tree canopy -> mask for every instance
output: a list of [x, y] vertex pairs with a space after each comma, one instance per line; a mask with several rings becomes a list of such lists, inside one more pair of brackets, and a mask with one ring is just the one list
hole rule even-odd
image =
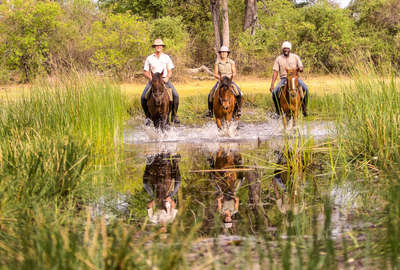
[[[96, 2], [89, 0], [40, 1], [30, 0], [12, 0], [0, 2], [0, 81], [27, 81], [38, 75], [71, 69], [87, 69], [117, 76], [122, 79], [130, 77], [133, 73], [141, 71], [144, 59], [151, 50], [151, 40], [160, 36], [167, 44], [167, 51], [180, 66], [198, 66], [203, 64], [211, 66], [215, 60], [215, 22], [222, 23], [222, 4], [228, 4], [229, 22], [229, 45], [240, 72], [260, 74], [269, 73], [273, 60], [281, 51], [280, 47], [283, 41], [288, 40], [293, 43], [293, 51], [300, 55], [307, 69], [312, 72], [348, 72], [356, 61], [372, 60], [377, 64], [389, 64], [399, 68], [400, 30], [400, 2], [396, 0], [353, 0], [347, 9], [342, 9], [327, 0], [300, 1], [284, 0], [132, 0], [100, 0]], [[213, 22], [212, 10], [214, 4], [221, 15]]]

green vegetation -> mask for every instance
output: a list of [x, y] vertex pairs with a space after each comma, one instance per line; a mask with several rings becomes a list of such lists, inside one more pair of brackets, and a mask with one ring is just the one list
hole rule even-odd
[[[327, 1], [314, 1], [300, 5], [288, 0], [259, 1], [258, 24], [255, 33], [242, 31], [243, 1], [230, 0], [231, 47], [240, 72], [263, 76], [280, 50], [281, 41], [289, 39], [310, 70], [317, 72], [345, 72], [352, 75], [352, 81], [343, 84], [341, 92], [311, 91], [310, 108], [311, 116], [300, 121], [300, 125], [319, 120], [333, 121], [336, 133], [324, 139], [289, 135], [258, 142], [248, 149], [242, 141], [239, 147], [245, 166], [256, 167], [255, 178], [248, 174], [238, 194], [240, 205], [233, 229], [225, 229], [215, 205], [215, 189], [207, 173], [194, 173], [189, 170], [209, 170], [214, 153], [192, 145], [177, 146], [177, 153], [184, 153], [180, 162], [182, 181], [177, 197], [178, 215], [172, 224], [162, 226], [150, 224], [145, 211], [149, 197], [141, 186], [145, 156], [155, 145], [127, 145], [128, 151], [123, 152], [122, 135], [127, 118], [142, 115], [138, 96], [126, 97], [117, 83], [89, 75], [96, 72], [124, 80], [141, 71], [144, 58], [149, 52], [152, 38], [162, 37], [179, 68], [202, 64], [212, 65], [214, 59], [209, 0], [174, 1], [106, 0], [95, 2], [88, 0], [47, 1], [11, 0], [0, 3], [0, 82], [30, 82], [29, 90], [14, 98], [3, 98], [0, 102], [0, 269], [245, 269], [252, 265], [272, 269], [336, 269], [364, 267], [391, 269], [400, 269], [400, 85], [395, 71], [387, 71], [388, 65], [395, 70], [399, 65], [399, 6], [396, 0], [355, 0], [347, 9], [340, 9]], [[182, 96], [179, 115], [184, 125], [201, 124], [206, 109], [207, 87], [195, 84]], [[272, 104], [270, 94], [252, 89], [245, 94], [243, 122], [265, 121]], [[370, 61], [371, 65], [354, 72], [354, 65]], [[284, 175], [283, 187], [277, 186], [273, 176]], [[121, 202], [128, 204], [125, 210], [119, 210]], [[285, 162], [277, 162], [276, 153]], [[222, 235], [233, 237], [225, 241]]]
[[[0, 6], [0, 82], [27, 82], [40, 75], [61, 73], [73, 70], [94, 71], [123, 80], [130, 79], [141, 73], [144, 59], [150, 52], [151, 40], [158, 36], [166, 40], [167, 50], [177, 65], [178, 71], [174, 74], [182, 77], [182, 68], [203, 65], [212, 66], [215, 60], [213, 34], [209, 0], [177, 1], [151, 1], [135, 0], [123, 1], [103, 0], [96, 3], [90, 0], [46, 1], [27, 0], [3, 1]], [[395, 0], [353, 1], [349, 7], [343, 10], [326, 0], [306, 1], [304, 6], [288, 0], [258, 1], [258, 19], [256, 28], [243, 31], [244, 0], [229, 0], [230, 44], [233, 58], [236, 62], [241, 74], [268, 75], [274, 59], [280, 52], [280, 46], [283, 40], [291, 40], [294, 46], [293, 50], [301, 56], [308, 71], [315, 73], [327, 73], [331, 72], [348, 73], [356, 63], [373, 61], [374, 65], [386, 65], [399, 66], [399, 6]]]

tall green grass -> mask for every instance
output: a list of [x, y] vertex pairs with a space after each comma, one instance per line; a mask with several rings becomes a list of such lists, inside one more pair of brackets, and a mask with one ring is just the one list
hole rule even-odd
[[343, 99], [343, 108], [339, 111], [338, 124], [338, 133], [341, 145], [350, 159], [367, 160], [384, 168], [396, 164], [400, 164], [400, 98], [399, 83], [394, 77], [390, 79], [380, 78], [373, 73], [368, 75], [359, 75], [350, 86], [344, 88]]
[[74, 242], [79, 235], [79, 229], [70, 226], [83, 226], [85, 219], [79, 216], [79, 210], [85, 207], [94, 198], [104, 182], [96, 179], [108, 179], [113, 180], [118, 173], [118, 164], [121, 152], [123, 123], [126, 112], [125, 101], [118, 86], [108, 81], [95, 80], [93, 77], [76, 75], [50, 82], [38, 82], [25, 94], [18, 99], [3, 100], [0, 106], [0, 267], [6, 264], [13, 263], [15, 269], [49, 268], [58, 261], [59, 268], [76, 269], [75, 264], [67, 262], [72, 255], [75, 247], [65, 246], [64, 242], [81, 246], [83, 242]]

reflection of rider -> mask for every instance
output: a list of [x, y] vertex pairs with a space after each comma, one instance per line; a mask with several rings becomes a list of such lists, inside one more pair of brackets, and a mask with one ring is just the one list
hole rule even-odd
[[[290, 52], [292, 46], [290, 42], [285, 41], [282, 45], [283, 54], [277, 57], [274, 64], [273, 69], [273, 73], [270, 90], [272, 93], [272, 97], [275, 107], [276, 111], [275, 118], [279, 118], [280, 111], [279, 108], [279, 101], [278, 94], [279, 90], [282, 86], [286, 84], [287, 80], [287, 73], [286, 69], [294, 69], [298, 68], [300, 72], [303, 72], [303, 65], [298, 55], [294, 54]], [[306, 108], [308, 100], [309, 91], [305, 83], [299, 78], [298, 81], [299, 85], [302, 87], [305, 94], [302, 103], [302, 107], [303, 115], [307, 117], [307, 112]], [[279, 71], [281, 81], [279, 82], [274, 89], [274, 86]]]
[[[179, 104], [179, 97], [177, 92], [170, 80], [174, 66], [174, 65], [171, 59], [168, 55], [163, 53], [165, 45], [161, 39], [155, 39], [152, 46], [155, 50], [155, 52], [147, 57], [144, 66], [144, 73], [145, 77], [149, 80], [142, 94], [141, 99], [141, 104], [143, 109], [145, 113], [146, 118], [150, 120], [150, 114], [147, 107], [146, 94], [151, 87], [152, 76], [151, 73], [155, 73], [157, 72], [161, 73], [166, 86], [172, 89], [173, 100], [172, 117], [172, 121], [175, 123], [180, 123], [180, 122], [177, 116], [177, 112]], [[149, 120], [145, 121], [149, 124]]]
[[216, 172], [212, 174], [212, 178], [214, 179], [217, 190], [219, 194], [217, 201], [218, 212], [223, 216], [224, 228], [232, 228], [232, 216], [238, 212], [239, 204], [239, 198], [237, 195], [237, 193], [240, 188], [243, 177], [243, 173], [235, 171], [235, 168], [242, 165], [243, 163], [240, 153], [233, 151], [227, 151], [221, 148], [217, 153], [215, 162], [212, 161], [211, 167], [218, 170], [225, 169], [228, 171], [222, 172]]
[[239, 204], [239, 198], [236, 196], [232, 197], [222, 195], [217, 198], [218, 207], [218, 211], [224, 216], [223, 220], [225, 228], [231, 228], [232, 226], [232, 215], [236, 214], [238, 212]]
[[154, 156], [149, 157], [148, 160], [150, 160], [146, 166], [143, 178], [143, 184], [145, 189], [152, 199], [148, 204], [148, 213], [149, 219], [152, 223], [159, 224], [157, 223], [165, 224], [173, 221], [177, 213], [176, 204], [172, 198], [178, 191], [181, 181], [180, 171], [178, 163], [181, 155], [172, 155], [169, 153], [159, 153]]
[[[207, 116], [212, 118], [213, 112], [213, 104], [214, 94], [218, 86], [219, 82], [224, 76], [233, 78], [236, 74], [236, 70], [235, 63], [232, 59], [228, 58], [230, 52], [227, 46], [222, 46], [219, 51], [220, 57], [216, 60], [214, 68], [214, 77], [218, 80], [212, 89], [208, 96], [208, 110]], [[237, 110], [236, 111], [237, 116], [240, 117], [241, 113], [242, 99], [242, 93], [240, 88], [232, 81], [232, 83], [237, 90], [237, 93], [235, 93]]]

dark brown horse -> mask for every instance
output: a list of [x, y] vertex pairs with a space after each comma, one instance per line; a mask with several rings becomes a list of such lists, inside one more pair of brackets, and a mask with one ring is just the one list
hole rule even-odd
[[287, 73], [288, 75], [286, 84], [280, 89], [281, 93], [279, 95], [280, 105], [282, 112], [282, 118], [283, 124], [286, 130], [287, 125], [287, 121], [293, 116], [293, 127], [295, 127], [301, 104], [301, 99], [303, 95], [302, 90], [298, 82], [298, 69], [287, 69]]
[[161, 75], [161, 73], [152, 74], [152, 86], [150, 94], [147, 103], [148, 109], [155, 128], [160, 128], [164, 131], [169, 124], [169, 115], [171, 111], [171, 104], [168, 93]]
[[157, 205], [162, 207], [168, 197], [174, 196], [178, 189], [180, 184], [181, 179], [179, 167], [180, 155], [173, 155], [170, 153], [159, 153], [147, 157], [145, 171], [143, 177], [143, 182], [145, 189], [156, 203]]
[[[223, 125], [231, 122], [234, 115], [234, 111], [236, 99], [234, 93], [232, 82], [232, 77], [230, 78], [224, 76], [219, 82], [219, 86], [214, 96], [213, 108], [213, 112], [215, 116], [217, 125], [220, 130]], [[236, 120], [239, 120], [238, 116]]]

